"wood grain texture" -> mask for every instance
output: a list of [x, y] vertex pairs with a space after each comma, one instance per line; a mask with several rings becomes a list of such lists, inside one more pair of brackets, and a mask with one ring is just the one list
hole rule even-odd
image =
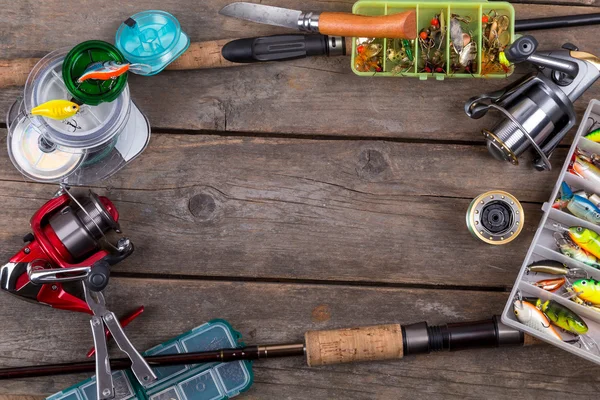
[[[161, 128], [305, 135], [323, 135], [482, 141], [480, 129], [494, 125], [497, 115], [475, 121], [464, 116], [463, 104], [469, 97], [500, 88], [525, 73], [521, 68], [511, 79], [485, 80], [457, 79], [441, 82], [402, 78], [373, 79], [358, 77], [351, 72], [349, 59], [342, 57], [330, 58], [316, 58], [264, 65], [254, 65], [216, 70], [165, 72], [153, 77], [131, 77], [132, 95], [142, 110], [147, 113], [153, 126]], [[130, 15], [144, 9], [163, 9], [176, 15], [192, 41], [199, 41], [290, 32], [288, 30], [226, 18], [216, 13], [228, 0], [212, 0], [199, 3], [189, 1], [137, 1], [106, 7], [101, 15], [93, 11], [95, 7], [91, 1], [81, 1], [76, 24], [72, 13], [60, 11], [63, 4], [55, 0], [42, 2], [4, 2], [0, 16], [0, 58], [41, 56], [51, 50], [89, 39], [113, 40], [119, 23]], [[581, 27], [567, 30], [540, 31], [536, 33], [542, 49], [558, 48], [565, 42], [575, 43], [585, 50], [594, 52], [600, 45], [596, 27]], [[594, 12], [597, 8], [515, 4], [518, 18]], [[272, 1], [268, 4], [324, 11], [350, 11], [353, 1], [344, 0], [339, 2]], [[23, 91], [14, 88], [0, 91], [0, 109], [6, 109]], [[600, 85], [596, 85], [576, 103], [577, 115], [582, 115], [588, 101], [600, 96]], [[69, 26], [68, 30], [57, 31], [56, 26]], [[36, 21], [29, 24], [21, 23], [25, 19]], [[0, 112], [0, 123], [6, 116]], [[448, 117], [455, 118], [448, 124]]]
[[[272, 279], [299, 279], [498, 287], [511, 287], [541, 216], [540, 203], [548, 200], [558, 172], [537, 173], [528, 164], [517, 167], [491, 159], [484, 146], [413, 144], [370, 141], [338, 141], [155, 134], [144, 154], [115, 176], [99, 185], [99, 192], [107, 195], [116, 203], [121, 215], [121, 225], [136, 245], [136, 253], [116, 269], [120, 272]], [[473, 238], [465, 226], [465, 213], [470, 201], [478, 195], [492, 189], [504, 189], [524, 201], [527, 223], [523, 232], [516, 240], [505, 246], [489, 246]], [[2, 203], [10, 218], [0, 219], [0, 255], [6, 260], [16, 251], [31, 215], [54, 193], [54, 185], [28, 184], [4, 157], [0, 162], [0, 183]], [[562, 149], [555, 158], [559, 166], [566, 153]]]
[[[412, 323], [426, 320], [432, 324], [488, 318], [502, 310], [507, 294], [474, 291], [362, 288], [340, 286], [210, 282], [198, 282], [183, 280], [146, 280], [113, 278], [106, 292], [107, 306], [120, 315], [143, 303], [147, 311], [126, 329], [131, 340], [140, 350], [155, 345], [213, 318], [225, 318], [240, 332], [247, 343], [274, 343], [300, 341], [305, 331], [391, 323]], [[519, 398], [563, 399], [566, 394], [581, 399], [593, 399], [600, 381], [599, 367], [551, 346], [539, 346], [437, 354], [405, 358], [399, 361], [342, 365], [308, 368], [302, 357], [254, 362], [255, 384], [243, 399], [390, 399], [414, 399], [417, 395], [435, 399], [463, 397], [504, 399]], [[3, 305], [0, 309], [0, 319], [4, 322], [0, 344], [0, 366], [12, 366], [82, 359], [92, 342], [86, 315], [45, 309], [38, 305], [25, 302], [0, 292]], [[80, 375], [5, 381], [0, 384], [0, 394], [47, 395], [86, 378]], [[326, 304], [332, 314], [328, 321], [313, 322], [312, 309]]]
[[406, 11], [391, 15], [379, 16], [374, 16], [354, 15], [349, 13], [333, 12], [323, 12], [319, 17], [319, 32], [328, 35], [356, 37], [392, 38], [411, 39], [415, 39], [417, 35], [416, 22], [416, 11]]

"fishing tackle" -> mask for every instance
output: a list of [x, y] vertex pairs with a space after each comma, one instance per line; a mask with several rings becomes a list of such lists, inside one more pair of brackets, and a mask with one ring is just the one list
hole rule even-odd
[[72, 117], [79, 112], [80, 108], [78, 104], [68, 100], [58, 99], [60, 100], [51, 100], [39, 105], [35, 107], [30, 110], [30, 114], [36, 116], [40, 116], [56, 120], [64, 120]]
[[596, 184], [600, 185], [600, 169], [593, 164], [591, 159], [582, 155], [577, 155], [573, 163], [572, 167], [572, 171], [577, 175], [587, 180]]
[[587, 274], [580, 268], [569, 268], [566, 264], [553, 260], [548, 259], [544, 260], [540, 260], [532, 263], [527, 267], [527, 273], [543, 273], [551, 275], [563, 275], [569, 278], [583, 277], [587, 277]]
[[572, 240], [576, 244], [581, 248], [592, 255], [596, 257], [600, 257], [600, 235], [596, 232], [590, 229], [579, 226], [576, 226], [568, 228], [569, 235]]
[[584, 136], [585, 138], [594, 142], [599, 143], [600, 141], [600, 128], [598, 128], [589, 132], [589, 133]]
[[537, 308], [542, 311], [551, 322], [565, 331], [578, 335], [582, 335], [588, 332], [588, 326], [582, 318], [568, 308], [553, 300], [542, 301], [540, 298], [536, 298], [534, 304]]
[[[518, 165], [518, 159], [527, 149], [533, 149], [536, 154], [533, 165], [539, 170], [551, 170], [549, 158], [556, 147], [574, 125], [577, 119], [573, 104], [600, 76], [600, 59], [592, 54], [579, 51], [571, 45], [567, 45], [561, 50], [542, 52], [537, 50], [538, 42], [531, 36], [522, 36], [504, 50], [505, 58], [512, 63], [528, 62], [536, 66], [538, 71], [528, 75], [500, 90], [473, 97], [465, 105], [465, 112], [470, 118], [479, 119], [492, 109], [502, 113], [502, 119], [491, 129], [483, 129], [482, 133], [486, 138], [488, 151], [496, 159]], [[488, 41], [491, 37], [500, 46], [502, 34], [497, 33], [509, 23], [503, 18], [498, 18], [494, 26], [489, 27]]]
[[357, 55], [355, 58], [355, 70], [362, 72], [368, 72], [374, 70], [381, 73], [382, 69], [380, 58], [379, 56], [383, 48], [384, 47], [380, 44], [368, 41], [360, 44], [356, 47]]
[[472, 201], [467, 210], [466, 217], [466, 223], [468, 228], [472, 235], [486, 243], [496, 245], [509, 243], [517, 237], [521, 231], [525, 220], [523, 208], [518, 200], [513, 196], [507, 192], [495, 190], [481, 194]]
[[144, 64], [139, 64], [121, 63], [111, 60], [109, 61], [92, 63], [87, 67], [82, 75], [77, 79], [77, 83], [81, 83], [89, 79], [102, 80], [116, 79], [128, 71], [140, 74], [145, 75], [151, 72], [151, 67]]
[[482, 16], [482, 75], [505, 72], [507, 75], [510, 71], [510, 63], [503, 62], [502, 54], [504, 50], [510, 43], [510, 19], [505, 15], [498, 15], [497, 10], [492, 10]]
[[600, 209], [585, 196], [575, 195], [567, 183], [563, 181], [560, 188], [561, 194], [560, 199], [554, 203], [553, 207], [558, 208], [566, 208], [575, 216], [595, 224], [600, 224]]
[[571, 286], [573, 291], [577, 297], [589, 304], [594, 305], [600, 305], [600, 281], [590, 278], [585, 279], [581, 279], [574, 282]]
[[513, 308], [514, 314], [519, 322], [530, 328], [538, 331], [551, 338], [562, 341], [562, 337], [560, 335], [554, 328], [547, 317], [534, 305], [522, 299], [515, 299], [513, 302]]
[[562, 254], [587, 265], [595, 268], [600, 269], [600, 264], [597, 258], [584, 250], [577, 245], [571, 240], [570, 236], [560, 232], [554, 232], [554, 238], [556, 243], [559, 249]]
[[533, 283], [533, 285], [539, 288], [550, 292], [554, 292], [561, 288], [566, 282], [566, 277], [561, 277], [563, 278], [554, 278], [537, 281], [538, 282]]
[[445, 47], [446, 28], [444, 10], [433, 16], [431, 25], [427, 28], [421, 29], [418, 40], [421, 50], [421, 57], [418, 66], [419, 72], [434, 73], [445, 73], [446, 66], [445, 59]]
[[412, 49], [414, 42], [404, 39], [394, 39], [389, 42], [389, 47], [387, 51], [387, 59], [396, 64], [391, 70], [392, 73], [397, 74], [402, 74], [408, 72], [414, 65], [414, 57]]

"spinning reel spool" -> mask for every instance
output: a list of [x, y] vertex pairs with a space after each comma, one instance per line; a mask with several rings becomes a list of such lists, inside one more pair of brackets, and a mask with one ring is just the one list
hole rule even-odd
[[515, 239], [521, 231], [524, 223], [524, 212], [520, 203], [515, 197], [508, 193], [503, 191], [489, 191], [475, 198], [471, 203], [466, 214], [466, 223], [469, 230], [474, 237], [486, 243], [494, 245], [499, 245], [508, 243]]
[[514, 42], [505, 52], [506, 58], [512, 63], [529, 62], [537, 66], [539, 72], [530, 74], [498, 91], [471, 98], [465, 105], [465, 112], [470, 118], [478, 119], [485, 115], [489, 109], [493, 109], [503, 114], [504, 118], [491, 129], [483, 129], [482, 133], [486, 138], [488, 151], [496, 159], [518, 165], [518, 157], [531, 147], [536, 153], [534, 164], [537, 170], [551, 170], [549, 158], [553, 151], [577, 120], [573, 104], [600, 76], [600, 59], [594, 55], [580, 51], [572, 44], [565, 44], [562, 50], [547, 52], [536, 52], [538, 43], [532, 36], [523, 36]]

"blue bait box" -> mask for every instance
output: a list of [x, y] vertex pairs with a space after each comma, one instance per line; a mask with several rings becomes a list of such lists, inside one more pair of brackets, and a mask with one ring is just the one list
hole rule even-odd
[[[114, 371], [113, 378], [115, 389], [115, 400], [222, 400], [229, 399], [248, 389], [254, 380], [250, 361], [235, 361], [224, 363], [209, 363], [194, 365], [177, 365], [153, 368], [158, 380], [151, 385], [143, 387], [129, 371]], [[243, 346], [240, 333], [234, 330], [226, 320], [215, 319], [208, 322], [188, 332], [146, 351], [144, 355], [172, 354], [213, 350], [221, 348], [232, 348]], [[95, 378], [93, 377], [49, 397], [46, 400], [94, 400], [96, 396], [96, 387]]]
[[150, 72], [138, 74], [142, 75], [154, 75], [160, 72], [169, 64], [181, 55], [189, 47], [190, 39], [182, 30], [178, 20], [170, 13], [157, 10], [147, 10], [135, 14], [122, 23], [117, 31], [115, 39], [115, 45], [129, 62], [149, 65], [151, 68]]
[[[589, 104], [567, 156], [549, 201], [542, 205], [543, 215], [502, 315], [502, 322], [507, 325], [595, 363], [600, 365], [600, 355], [593, 345], [585, 345], [592, 342], [600, 343], [600, 305], [587, 302], [575, 296], [573, 291], [569, 292], [568, 287], [580, 277], [567, 277], [565, 284], [553, 292], [547, 291], [535, 284], [546, 279], [561, 278], [561, 275], [553, 275], [542, 273], [535, 273], [528, 270], [529, 266], [536, 261], [549, 260], [557, 261], [570, 269], [577, 269], [582, 276], [600, 282], [600, 270], [561, 253], [555, 235], [561, 232], [561, 227], [569, 228], [575, 226], [587, 228], [600, 234], [600, 226], [575, 216], [566, 209], [562, 210], [553, 208], [554, 201], [559, 198], [561, 185], [564, 181], [575, 194], [586, 192], [591, 202], [600, 208], [600, 184], [573, 173], [570, 167], [573, 157], [578, 150], [591, 154], [600, 154], [600, 144], [587, 139], [585, 135], [600, 126], [600, 101], [592, 100]], [[518, 303], [519, 295], [521, 298], [532, 297], [539, 298], [544, 302], [548, 300], [555, 301], [580, 317], [588, 327], [583, 339], [554, 326], [556, 332], [561, 336], [562, 341], [545, 331], [539, 331], [519, 321], [515, 312], [515, 299]]]

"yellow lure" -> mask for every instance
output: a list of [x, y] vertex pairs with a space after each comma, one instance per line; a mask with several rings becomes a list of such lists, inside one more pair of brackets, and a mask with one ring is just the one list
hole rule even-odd
[[56, 120], [63, 120], [71, 117], [75, 115], [79, 110], [79, 105], [73, 102], [66, 100], [51, 100], [33, 108], [30, 113], [33, 115], [45, 117]]

